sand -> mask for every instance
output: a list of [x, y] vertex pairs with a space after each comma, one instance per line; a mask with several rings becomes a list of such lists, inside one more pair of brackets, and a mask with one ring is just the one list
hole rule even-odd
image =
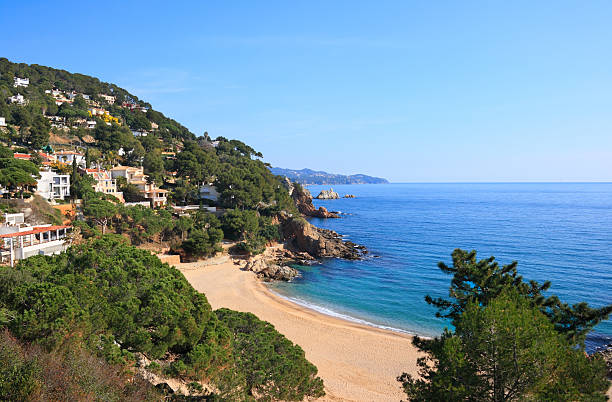
[[404, 371], [415, 374], [418, 353], [412, 344], [410, 336], [350, 322], [315, 312], [276, 296], [250, 272], [243, 271], [229, 259], [221, 258], [210, 261], [175, 265], [195, 288], [205, 294], [214, 309], [225, 307], [240, 311], [251, 312], [274, 325], [276, 329], [305, 350], [307, 359], [318, 367], [320, 376], [324, 381], [327, 395], [319, 400], [328, 401], [398, 401], [405, 398], [399, 383], [394, 379]]

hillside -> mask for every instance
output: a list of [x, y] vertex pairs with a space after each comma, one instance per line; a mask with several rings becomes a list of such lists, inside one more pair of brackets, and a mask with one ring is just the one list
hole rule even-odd
[[322, 171], [315, 171], [307, 168], [299, 170], [272, 167], [270, 169], [273, 174], [287, 177], [291, 180], [303, 184], [330, 184], [334, 185], [341, 184], [382, 184], [389, 183], [387, 179], [364, 175], [364, 174], [347, 175], [333, 174]]

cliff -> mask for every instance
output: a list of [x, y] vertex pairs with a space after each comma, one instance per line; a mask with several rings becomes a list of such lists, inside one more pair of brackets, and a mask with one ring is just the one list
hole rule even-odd
[[283, 239], [290, 248], [296, 251], [305, 252], [316, 258], [340, 258], [352, 260], [361, 259], [367, 252], [364, 246], [358, 245], [349, 241], [343, 241], [340, 235], [333, 231], [316, 227], [302, 218], [298, 218], [287, 214], [281, 213], [279, 217], [280, 226]]
[[309, 190], [300, 185], [293, 186], [287, 179], [285, 183], [289, 182], [290, 188], [289, 192], [299, 211], [302, 215], [310, 217], [327, 218], [340, 218], [336, 213], [330, 212], [324, 207], [315, 208], [312, 202], [312, 196], [309, 191]]

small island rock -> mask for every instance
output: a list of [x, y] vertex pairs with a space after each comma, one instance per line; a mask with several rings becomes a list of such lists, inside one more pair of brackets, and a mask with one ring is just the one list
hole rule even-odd
[[330, 190], [322, 190], [316, 198], [319, 199], [339, 199], [340, 197], [337, 192], [334, 191], [333, 188], [330, 188]]

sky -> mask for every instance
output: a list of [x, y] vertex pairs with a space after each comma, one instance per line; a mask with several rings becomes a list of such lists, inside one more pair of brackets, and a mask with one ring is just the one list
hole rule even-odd
[[398, 182], [582, 181], [612, 181], [612, 3], [605, 1], [356, 1], [111, 1], [97, 2], [0, 0], [0, 56], [15, 62], [34, 63], [91, 75], [124, 88], [189, 128], [193, 133], [240, 139], [264, 154], [264, 160], [275, 166], [296, 169], [307, 168], [345, 174], [365, 173]]

